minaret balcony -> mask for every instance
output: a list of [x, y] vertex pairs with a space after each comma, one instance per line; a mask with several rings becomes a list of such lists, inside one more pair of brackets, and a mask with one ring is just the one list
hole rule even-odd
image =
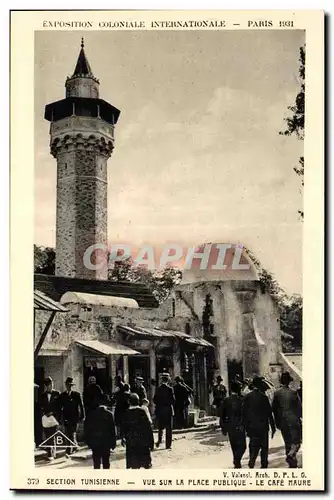
[[98, 135], [105, 138], [106, 141], [114, 141], [114, 126], [108, 123], [99, 117], [93, 117], [77, 116], [73, 115], [51, 123], [50, 128], [50, 134], [53, 142], [56, 138], [60, 139], [67, 135], [75, 135], [80, 134], [83, 136]]

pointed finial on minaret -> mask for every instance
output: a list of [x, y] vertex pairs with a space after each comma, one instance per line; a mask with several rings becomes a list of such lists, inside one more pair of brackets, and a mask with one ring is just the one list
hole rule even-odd
[[81, 41], [81, 47], [83, 50], [84, 46], [84, 39], [82, 36]]

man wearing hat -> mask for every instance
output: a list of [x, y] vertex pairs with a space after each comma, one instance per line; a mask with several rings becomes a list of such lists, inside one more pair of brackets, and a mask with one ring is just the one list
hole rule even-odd
[[269, 445], [268, 440], [269, 424], [272, 432], [271, 436], [273, 439], [276, 429], [271, 406], [268, 398], [265, 393], [269, 387], [263, 377], [255, 376], [252, 383], [253, 389], [251, 392], [244, 396], [243, 401], [242, 419], [246, 433], [249, 438], [249, 468], [254, 468], [257, 457], [260, 451], [261, 461], [261, 468], [268, 468], [268, 457]]
[[213, 400], [212, 405], [215, 410], [215, 415], [220, 417], [222, 404], [227, 395], [227, 390], [224, 384], [223, 383], [223, 378], [219, 375], [218, 374], [216, 381], [217, 381], [215, 385], [213, 387]]
[[175, 399], [175, 406], [174, 404], [175, 412], [175, 424], [176, 428], [182, 429], [186, 427], [187, 421], [187, 410], [190, 403], [190, 397], [193, 392], [191, 388], [185, 384], [183, 379], [179, 376], [176, 376], [175, 379], [174, 391]]
[[90, 410], [85, 420], [84, 432], [86, 444], [92, 449], [93, 461], [93, 469], [100, 469], [102, 461], [103, 469], [110, 469], [110, 449], [114, 450], [116, 446], [116, 436], [114, 418], [112, 412], [106, 406], [107, 401], [107, 396], [102, 393], [96, 393], [95, 398], [91, 400]]
[[290, 468], [297, 468], [297, 453], [300, 448], [301, 444], [302, 424], [301, 426], [302, 409], [299, 397], [296, 391], [292, 390], [289, 386], [293, 379], [288, 371], [282, 373], [280, 381], [282, 385], [282, 387], [275, 391], [273, 402], [273, 410], [277, 427], [281, 432], [285, 443], [286, 455], [286, 460]]
[[230, 396], [223, 401], [220, 423], [223, 435], [228, 434], [229, 439], [233, 455], [234, 468], [241, 468], [241, 461], [246, 449], [246, 438], [242, 418], [242, 403], [241, 390], [242, 384], [237, 381], [232, 381], [230, 388]]
[[[55, 417], [56, 421], [59, 422], [59, 400], [60, 392], [54, 389], [53, 381], [51, 377], [48, 377], [44, 380], [45, 390], [40, 397], [40, 408], [42, 415], [48, 417], [52, 416]], [[45, 439], [47, 439], [55, 433], [57, 429], [57, 425], [50, 427], [45, 427], [44, 430]], [[52, 460], [55, 456], [55, 448], [48, 448], [48, 458]]]
[[[60, 395], [59, 400], [59, 404], [62, 418], [64, 425], [64, 430], [66, 435], [72, 442], [76, 443], [76, 436], [77, 428], [79, 421], [83, 420], [85, 416], [85, 413], [82, 400], [80, 393], [72, 390], [73, 386], [75, 385], [72, 377], [67, 377], [65, 382], [66, 390]], [[74, 451], [72, 447], [67, 447], [66, 453], [69, 455]]]
[[88, 379], [88, 383], [83, 392], [83, 399], [85, 410], [85, 415], [87, 416], [90, 411], [94, 409], [95, 409], [95, 403], [96, 401], [101, 399], [103, 395], [103, 392], [101, 388], [97, 383], [96, 378], [95, 376], [90, 376]]
[[143, 400], [146, 399], [147, 399], [147, 395], [146, 390], [143, 384], [144, 380], [141, 376], [136, 376], [134, 385], [132, 388], [131, 392], [137, 394], [139, 398], [140, 405], [142, 405]]
[[174, 413], [174, 408], [175, 400], [173, 388], [168, 385], [169, 379], [169, 374], [164, 372], [161, 376], [161, 384], [156, 390], [154, 398], [155, 410], [156, 418], [158, 426], [158, 440], [155, 446], [159, 447], [162, 441], [163, 430], [166, 429], [166, 449], [171, 449], [172, 441], [172, 421]]
[[135, 393], [131, 393], [129, 396], [129, 407], [125, 412], [123, 422], [123, 429], [126, 446], [126, 469], [136, 469], [143, 468], [147, 469], [151, 468], [151, 452], [154, 447], [154, 440], [152, 427], [146, 412], [140, 405], [139, 396]]

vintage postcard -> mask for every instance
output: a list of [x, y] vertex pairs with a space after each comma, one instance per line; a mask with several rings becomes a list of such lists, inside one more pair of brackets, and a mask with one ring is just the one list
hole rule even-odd
[[321, 491], [325, 489], [324, 382], [324, 157], [324, 12], [316, 11], [54, 11], [11, 11], [11, 489], [209, 491]]

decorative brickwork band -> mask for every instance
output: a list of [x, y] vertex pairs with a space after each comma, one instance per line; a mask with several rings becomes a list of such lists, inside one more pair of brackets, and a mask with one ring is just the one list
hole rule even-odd
[[63, 138], [56, 138], [51, 142], [50, 147], [51, 153], [56, 159], [60, 153], [69, 152], [74, 149], [76, 150], [93, 151], [97, 154], [101, 155], [107, 158], [111, 156], [114, 146], [112, 141], [107, 141], [102, 137], [98, 137], [91, 135], [88, 137], [84, 137], [81, 133], [76, 135], [67, 135]]

